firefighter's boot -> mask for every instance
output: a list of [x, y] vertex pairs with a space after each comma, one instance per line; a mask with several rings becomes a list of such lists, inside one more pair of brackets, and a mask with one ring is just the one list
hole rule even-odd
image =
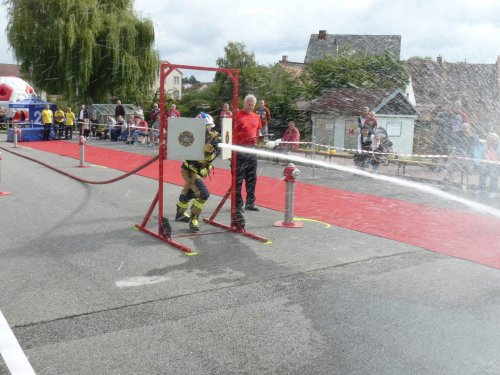
[[177, 210], [175, 218], [175, 221], [188, 222], [190, 221], [190, 216], [183, 210], [178, 206], [177, 205]]
[[191, 232], [198, 232], [199, 230], [199, 214], [191, 214], [191, 216], [189, 220], [189, 228]]

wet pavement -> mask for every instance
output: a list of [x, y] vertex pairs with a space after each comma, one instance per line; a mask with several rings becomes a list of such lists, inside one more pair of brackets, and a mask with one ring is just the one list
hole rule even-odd
[[[141, 222], [156, 192], [156, 181], [135, 175], [110, 185], [89, 186], [2, 150], [1, 189], [14, 193], [0, 198], [0, 307], [37, 374], [500, 374], [500, 271], [485, 266], [427, 251], [402, 243], [320, 223], [306, 221], [301, 229], [277, 228], [271, 224], [283, 218], [283, 213], [263, 208], [247, 214], [247, 229], [272, 240], [267, 244], [202, 225], [202, 235], [178, 239], [198, 252], [196, 256], [187, 255], [133, 228]], [[424, 193], [344, 172], [300, 165], [301, 180], [308, 183], [464, 210], [460, 205]], [[30, 149], [18, 149], [22, 153], [88, 179], [103, 180], [123, 174], [109, 168], [76, 168], [76, 160]], [[90, 144], [153, 155], [151, 148], [89, 140]], [[166, 214], [172, 216], [179, 186], [165, 185]], [[280, 178], [282, 167], [261, 159], [258, 174]], [[212, 213], [221, 198], [211, 195], [205, 213]], [[175, 234], [188, 235], [185, 223], [173, 223]], [[220, 214], [221, 221], [229, 219], [229, 208], [224, 206]], [[396, 175], [393, 165], [380, 173]], [[228, 161], [217, 161], [218, 168], [228, 168]], [[0, 361], [0, 374], [8, 374], [5, 364]], [[0, 140], [1, 148], [13, 146]], [[353, 161], [340, 159], [345, 165]]]

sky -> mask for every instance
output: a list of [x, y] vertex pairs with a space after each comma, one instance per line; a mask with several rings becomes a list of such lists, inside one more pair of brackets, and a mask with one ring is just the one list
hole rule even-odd
[[[244, 43], [248, 52], [254, 52], [257, 63], [268, 65], [278, 62], [284, 54], [290, 61], [303, 62], [310, 36], [324, 29], [330, 34], [356, 34], [401, 35], [401, 59], [415, 56], [436, 58], [440, 54], [444, 61], [494, 64], [500, 53], [500, 0], [327, 0], [255, 0], [251, 2], [220, 0], [207, 1], [197, 0], [136, 0], [134, 6], [138, 15], [151, 19], [155, 26], [156, 39], [155, 46], [158, 50], [161, 58], [177, 64], [215, 67], [217, 58], [224, 56], [224, 48], [229, 41]], [[13, 63], [14, 60], [4, 33], [0, 33], [0, 63]], [[183, 71], [186, 76], [194, 75], [201, 80], [211, 80], [210, 74], [193, 71]], [[0, 5], [0, 29], [5, 30], [7, 19], [4, 5]]]

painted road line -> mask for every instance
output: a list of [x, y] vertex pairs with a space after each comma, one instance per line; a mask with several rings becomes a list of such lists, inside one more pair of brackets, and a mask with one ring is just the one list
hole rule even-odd
[[164, 276], [155, 276], [145, 277], [139, 276], [141, 277], [133, 277], [117, 281], [115, 283], [116, 286], [121, 288], [128, 287], [135, 287], [160, 283], [171, 279], [170, 277]]
[[0, 352], [8, 368], [12, 375], [36, 375], [23, 351], [14, 335], [1, 311], [0, 312]]

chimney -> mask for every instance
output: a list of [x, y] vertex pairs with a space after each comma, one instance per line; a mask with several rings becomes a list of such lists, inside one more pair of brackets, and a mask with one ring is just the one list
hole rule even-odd
[[286, 55], [282, 55], [282, 59], [281, 62], [288, 62], [288, 56]]
[[326, 30], [319, 30], [318, 39], [319, 40], [326, 40], [327, 33]]
[[438, 65], [442, 65], [442, 57], [440, 54], [437, 58], [437, 61]]

